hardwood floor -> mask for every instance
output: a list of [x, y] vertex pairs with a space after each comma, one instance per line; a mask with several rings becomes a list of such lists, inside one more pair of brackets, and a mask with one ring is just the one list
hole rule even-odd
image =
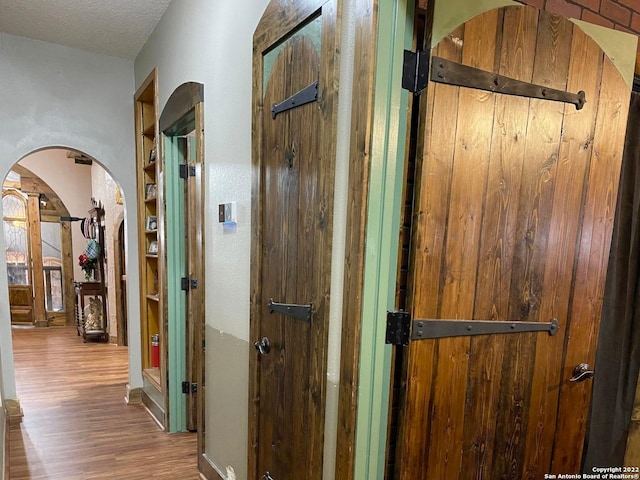
[[167, 434], [159, 428], [142, 406], [126, 405], [124, 399], [128, 365], [127, 348], [103, 343], [83, 343], [73, 327], [53, 327], [40, 329], [13, 329], [13, 337], [17, 390], [24, 414], [22, 424], [10, 426], [10, 480], [39, 479], [58, 480], [123, 479], [129, 480], [158, 479], [199, 479], [196, 464], [197, 440], [195, 434]]

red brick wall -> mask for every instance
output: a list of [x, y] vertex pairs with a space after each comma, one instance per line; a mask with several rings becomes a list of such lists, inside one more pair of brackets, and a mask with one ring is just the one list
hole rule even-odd
[[521, 3], [533, 6], [567, 17], [575, 18], [603, 26], [636, 34], [640, 34], [640, 0], [517, 0]]
[[[640, 36], [640, 0], [517, 0], [515, 1], [567, 17], [579, 19], [587, 22], [631, 33]], [[635, 69], [636, 74], [640, 74], [640, 45], [639, 43]]]
[[[515, 0], [520, 3], [528, 5], [566, 17], [580, 19], [591, 23], [637, 35], [640, 35], [640, 0]], [[640, 41], [636, 61], [636, 74], [640, 74]], [[424, 8], [429, 0], [418, 0], [419, 7]]]

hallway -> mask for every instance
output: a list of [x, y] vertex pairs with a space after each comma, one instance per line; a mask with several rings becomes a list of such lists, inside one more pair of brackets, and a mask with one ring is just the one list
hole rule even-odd
[[15, 360], [17, 391], [24, 414], [22, 424], [10, 426], [10, 455], [9, 464], [11, 480], [65, 480], [116, 479], [139, 480], [153, 478], [169, 480], [180, 479], [198, 479], [196, 456], [197, 447], [195, 434], [179, 434], [169, 435], [160, 430], [142, 406], [127, 406], [123, 400], [127, 378], [127, 348], [103, 343], [83, 343], [73, 327], [54, 327], [45, 329], [12, 329]]

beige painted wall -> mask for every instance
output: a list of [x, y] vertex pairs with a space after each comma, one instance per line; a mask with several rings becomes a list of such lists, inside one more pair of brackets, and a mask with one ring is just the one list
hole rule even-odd
[[[206, 320], [206, 425], [205, 454], [224, 479], [233, 470], [237, 479], [246, 479], [247, 459], [249, 356], [253, 349], [249, 333], [251, 222], [251, 142], [252, 48], [253, 34], [268, 0], [183, 0], [171, 4], [135, 61], [136, 85], [140, 85], [154, 66], [158, 67], [160, 112], [175, 88], [188, 80], [204, 83], [205, 192]], [[340, 46], [341, 58], [347, 59], [341, 66], [337, 152], [329, 343], [327, 370], [327, 419], [325, 433], [325, 478], [332, 479], [336, 452], [337, 412], [341, 335], [343, 273], [346, 227], [349, 139], [351, 102], [349, 81], [353, 73], [353, 21], [345, 19], [343, 37], [347, 40]], [[237, 201], [238, 220], [236, 228], [226, 230], [217, 221], [217, 204]], [[343, 0], [342, 12], [346, 19], [353, 15], [353, 1]]]
[[[135, 61], [136, 88], [140, 85], [154, 67], [158, 67], [159, 109], [161, 113], [171, 92], [185, 82], [194, 81], [204, 84], [204, 122], [205, 168], [203, 178], [205, 193], [205, 210], [206, 358], [206, 427], [205, 452], [213, 467], [226, 479], [228, 469], [233, 469], [238, 480], [246, 478], [248, 418], [249, 287], [251, 231], [251, 75], [252, 35], [268, 0], [182, 0], [171, 4]], [[238, 220], [235, 229], [225, 229], [217, 221], [217, 204], [236, 201], [238, 210]]]

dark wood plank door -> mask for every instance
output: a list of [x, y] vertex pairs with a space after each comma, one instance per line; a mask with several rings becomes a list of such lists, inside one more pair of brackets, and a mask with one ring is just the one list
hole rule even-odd
[[572, 104], [500, 94], [431, 82], [423, 94], [414, 218], [409, 306], [413, 319], [493, 320], [515, 322], [559, 322], [558, 334], [524, 333], [416, 340], [407, 347], [406, 396], [401, 417], [396, 477], [403, 479], [541, 479], [545, 473], [579, 473], [592, 381], [570, 382], [575, 365], [584, 362], [593, 366], [630, 90], [597, 44], [569, 21], [529, 7], [507, 7], [476, 16], [442, 40], [431, 53], [443, 58], [520, 80], [574, 93], [585, 91], [587, 104], [579, 111]]
[[[261, 163], [254, 189], [254, 234], [252, 269], [256, 269], [253, 283], [251, 342], [269, 341], [269, 348], [250, 352], [254, 379], [250, 393], [251, 409], [249, 478], [259, 479], [268, 472], [274, 480], [298, 478], [322, 479], [326, 382], [327, 336], [329, 316], [331, 247], [334, 173], [334, 156], [324, 154], [331, 151], [333, 126], [331, 107], [334, 86], [325, 81], [323, 54], [325, 50], [325, 16], [320, 12], [265, 55], [262, 72], [264, 88], [263, 108], [256, 119], [261, 133], [260, 152]], [[271, 108], [310, 86], [319, 81], [318, 99], [302, 105], [296, 100], [289, 109], [274, 115]], [[269, 307], [270, 301], [280, 304], [310, 305], [310, 318], [297, 318]]]

